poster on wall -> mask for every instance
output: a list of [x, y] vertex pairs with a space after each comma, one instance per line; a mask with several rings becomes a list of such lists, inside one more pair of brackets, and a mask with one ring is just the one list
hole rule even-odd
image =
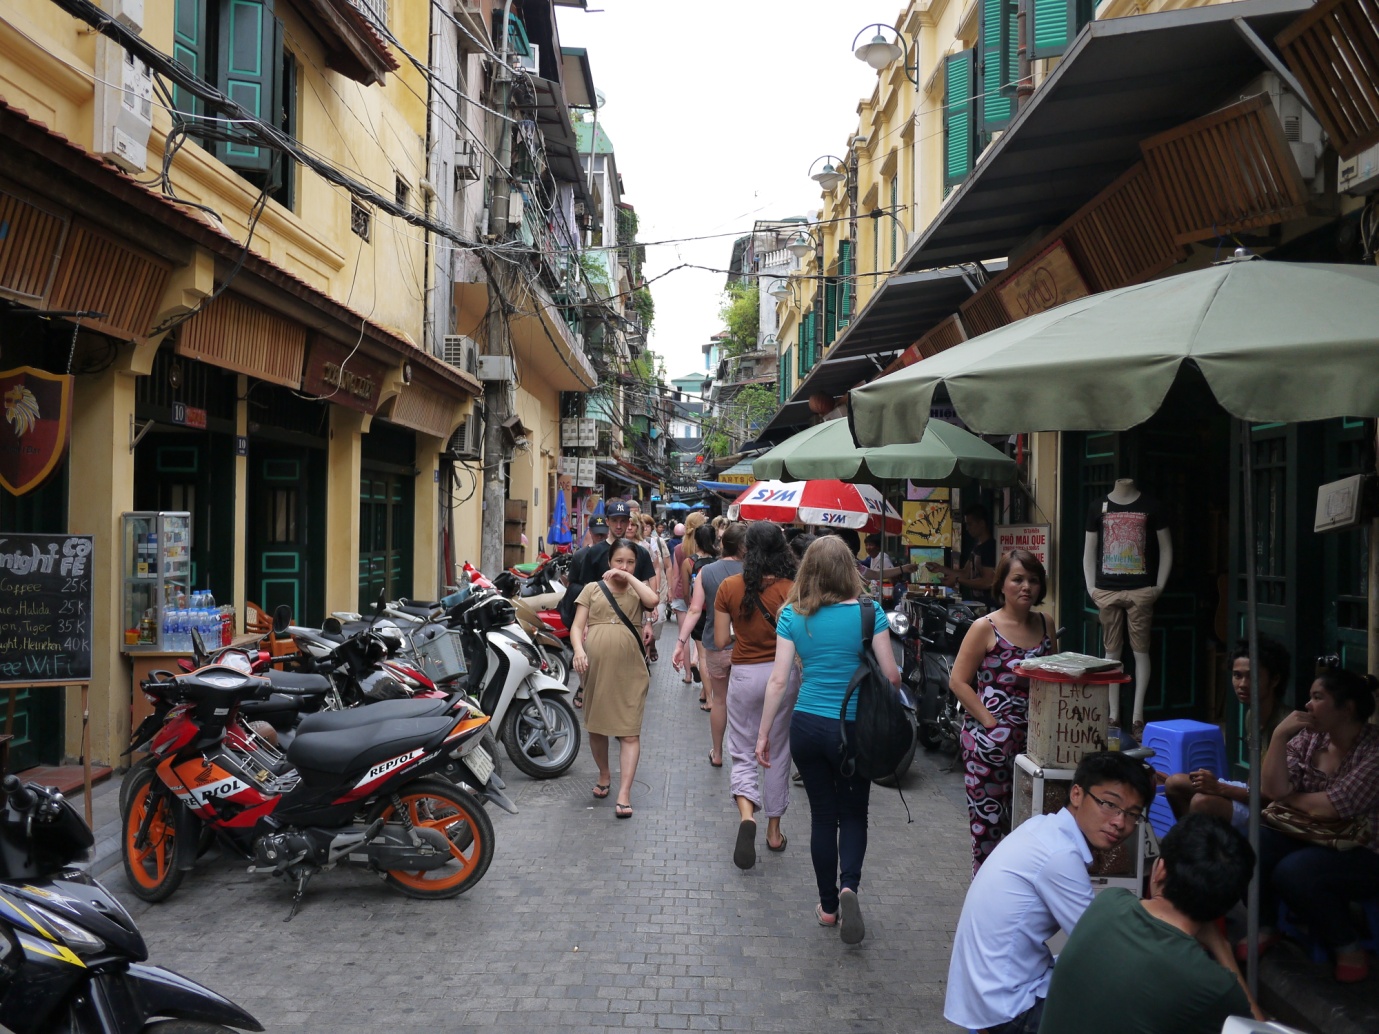
[[1012, 549], [1022, 549], [1034, 554], [1047, 571], [1050, 570], [1051, 556], [1051, 524], [1033, 524], [1031, 525], [998, 525], [995, 530], [998, 546], [998, 555], [1003, 556]]
[[938, 548], [947, 547], [952, 540], [952, 516], [950, 503], [946, 500], [931, 501], [907, 501], [903, 502], [904, 536], [907, 545]]
[[910, 547], [909, 552], [909, 562], [918, 566], [918, 571], [909, 577], [910, 584], [926, 584], [935, 585], [942, 584], [943, 575], [941, 571], [929, 571], [925, 565], [932, 562], [943, 567], [946, 563], [946, 550], [941, 547], [926, 547]]
[[951, 489], [944, 487], [926, 486], [907, 480], [905, 499], [913, 501], [951, 501]]

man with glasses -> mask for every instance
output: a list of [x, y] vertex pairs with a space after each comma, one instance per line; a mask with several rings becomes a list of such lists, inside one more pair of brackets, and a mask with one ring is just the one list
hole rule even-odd
[[1061, 928], [1070, 934], [1094, 897], [1088, 870], [1096, 853], [1108, 851], [1133, 834], [1154, 794], [1151, 772], [1143, 762], [1116, 751], [1086, 755], [1076, 768], [1066, 807], [1055, 813], [1031, 817], [1007, 835], [985, 861], [969, 888], [954, 940], [944, 1012], [946, 1019], [966, 1029], [994, 1034], [1034, 1034], [1038, 1029], [1054, 961], [1045, 942]]

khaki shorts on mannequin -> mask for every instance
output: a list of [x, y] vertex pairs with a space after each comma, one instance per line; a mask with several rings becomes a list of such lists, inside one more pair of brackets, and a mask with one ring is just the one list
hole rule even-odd
[[1150, 649], [1150, 638], [1153, 605], [1156, 599], [1155, 586], [1137, 589], [1117, 590], [1093, 589], [1091, 595], [1098, 608], [1104, 635], [1104, 653], [1108, 656], [1117, 656], [1124, 647], [1126, 625], [1128, 624], [1131, 649], [1136, 653], [1147, 653]]

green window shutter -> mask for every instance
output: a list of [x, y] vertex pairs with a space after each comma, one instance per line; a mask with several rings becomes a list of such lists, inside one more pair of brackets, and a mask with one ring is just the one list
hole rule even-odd
[[1093, 19], [1096, 4], [1094, 0], [1028, 0], [1029, 32], [1031, 41], [1030, 56], [1032, 60], [1043, 59], [1060, 56], [1085, 24]]
[[796, 376], [803, 378], [808, 370], [805, 365], [806, 349], [806, 325], [805, 320], [801, 315], [797, 327], [796, 357], [795, 366]]
[[[276, 126], [281, 124], [282, 25], [273, 18], [272, 0], [225, 0], [220, 6], [218, 88], [230, 99], [255, 116]], [[232, 132], [230, 140], [215, 143], [215, 154], [226, 164], [240, 170], [268, 171], [273, 164], [274, 152], [253, 142], [251, 134]]]
[[817, 360], [818, 325], [815, 311], [811, 309], [805, 318], [805, 352], [806, 356], [805, 365], [806, 372], [814, 366]]
[[778, 398], [778, 404], [783, 406], [787, 400], [786, 387], [786, 363], [788, 356], [788, 351], [778, 353], [778, 372], [777, 376]]
[[837, 325], [841, 328], [847, 326], [850, 322], [855, 294], [855, 285], [853, 279], [853, 241], [842, 241], [839, 246], [839, 254], [837, 270], [841, 281], [839, 287]]
[[823, 343], [825, 350], [832, 343], [835, 338], [837, 330], [837, 302], [840, 284], [834, 278], [825, 281], [824, 292], [824, 338]]
[[1017, 6], [1014, 0], [981, 0], [979, 10], [979, 34], [978, 49], [980, 70], [979, 128], [982, 133], [988, 134], [1007, 125], [1014, 112], [1013, 85], [1017, 75]]
[[[176, 0], [174, 9], [173, 42], [173, 58], [195, 76], [203, 80], [207, 78], [206, 58], [209, 48], [206, 0]], [[203, 103], [184, 88], [174, 85], [172, 89], [172, 98], [175, 109], [184, 115], [194, 117], [203, 114]]]
[[965, 179], [975, 162], [977, 150], [977, 127], [975, 87], [976, 83], [976, 49], [967, 49], [944, 57], [944, 186], [950, 188]]

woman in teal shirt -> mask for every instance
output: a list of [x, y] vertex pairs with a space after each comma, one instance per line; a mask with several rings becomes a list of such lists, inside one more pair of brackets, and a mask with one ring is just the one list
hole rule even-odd
[[[842, 941], [854, 945], [864, 938], [864, 926], [857, 897], [866, 845], [870, 780], [842, 774], [840, 714], [846, 690], [867, 644], [862, 634], [859, 598], [864, 589], [855, 557], [841, 538], [825, 535], [809, 545], [786, 603], [778, 615], [776, 657], [766, 691], [756, 753], [761, 766], [770, 767], [769, 731], [784, 697], [791, 666], [798, 655], [803, 667], [803, 677], [790, 726], [791, 754], [803, 780], [811, 811], [811, 855], [820, 897], [814, 915], [821, 926], [842, 928]], [[891, 648], [886, 616], [877, 605], [870, 643], [885, 676], [897, 687], [901, 681]], [[855, 700], [849, 703], [848, 732], [855, 716]]]

